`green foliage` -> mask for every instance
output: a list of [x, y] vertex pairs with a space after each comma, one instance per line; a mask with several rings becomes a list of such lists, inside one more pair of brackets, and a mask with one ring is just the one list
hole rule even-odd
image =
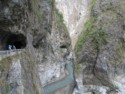
[[68, 36], [69, 34], [68, 30], [65, 24], [64, 23], [63, 15], [60, 13], [58, 9], [54, 8], [54, 15], [56, 19], [55, 18], [56, 22], [57, 23], [55, 23], [58, 29], [59, 27], [60, 31], [63, 30]]
[[57, 22], [59, 26], [62, 26], [62, 22], [64, 22], [63, 17], [63, 16], [56, 8], [55, 11], [55, 15], [57, 19]]
[[107, 40], [108, 36], [106, 32], [105, 32], [101, 29], [97, 29], [95, 25], [96, 21], [96, 18], [91, 18], [85, 23], [84, 27], [84, 29], [85, 27], [84, 32], [81, 33], [78, 39], [77, 43], [75, 47], [75, 51], [78, 52], [81, 50], [84, 44], [87, 40], [91, 40], [94, 45], [95, 48], [98, 49], [99, 49], [99, 45], [100, 46], [107, 43]]
[[6, 93], [9, 93], [10, 89], [10, 87], [8, 83], [5, 84]]
[[98, 49], [99, 49], [100, 46], [104, 44], [104, 45], [107, 44], [107, 40], [108, 36], [107, 35], [109, 34], [106, 33], [101, 29], [93, 32], [92, 32], [91, 36], [93, 41], [95, 44], [95, 48]]
[[75, 72], [78, 73], [79, 73], [81, 68], [80, 64], [76, 64], [75, 67]]
[[97, 0], [90, 0], [89, 5], [88, 7], [90, 12], [92, 12], [92, 10], [93, 10]]
[[96, 3], [97, 0], [91, 0], [90, 5], [90, 9], [92, 9]]

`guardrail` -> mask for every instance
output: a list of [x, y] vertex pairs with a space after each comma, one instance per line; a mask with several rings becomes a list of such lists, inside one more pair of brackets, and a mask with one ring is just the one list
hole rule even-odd
[[9, 54], [13, 52], [18, 52], [26, 50], [24, 49], [14, 49], [10, 50], [0, 51], [0, 55], [7, 54]]
[[25, 49], [14, 49], [10, 50], [0, 51], [0, 61], [2, 58], [6, 58], [5, 57], [13, 55], [19, 53], [23, 51], [25, 51]]

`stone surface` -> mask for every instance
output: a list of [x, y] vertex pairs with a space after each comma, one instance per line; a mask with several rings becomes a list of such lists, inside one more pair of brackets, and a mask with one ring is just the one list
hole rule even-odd
[[[83, 89], [80, 89], [80, 85], [83, 85], [83, 87], [87, 85], [89, 86], [94, 85], [94, 89], [89, 87], [87, 91], [88, 92], [99, 92], [94, 94], [123, 94], [125, 93], [124, 89], [124, 73], [125, 75], [124, 66], [125, 62], [124, 61], [124, 54], [125, 50], [124, 48], [125, 44], [124, 39], [124, 32], [125, 34], [124, 27], [124, 22], [125, 18], [124, 16], [125, 12], [124, 8], [125, 4], [124, 0], [116, 1], [118, 0], [94, 0], [94, 1], [90, 3], [91, 7], [90, 11], [91, 11], [90, 19], [86, 22], [85, 27], [79, 38], [75, 49], [77, 62], [80, 64], [76, 64], [76, 79], [78, 79], [78, 86], [80, 94], [82, 94]], [[105, 87], [105, 88], [101, 90], [101, 87]]]
[[88, 8], [89, 10], [88, 4], [88, 0], [55, 0], [57, 4], [57, 7], [61, 13], [62, 13], [64, 18], [64, 22], [66, 25], [69, 31], [72, 42], [72, 47], [73, 49], [77, 41], [78, 35], [80, 34], [83, 29], [83, 25], [87, 19], [89, 15], [89, 13]]

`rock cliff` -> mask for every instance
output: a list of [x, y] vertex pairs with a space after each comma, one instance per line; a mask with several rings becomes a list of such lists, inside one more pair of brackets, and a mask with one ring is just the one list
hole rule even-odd
[[73, 49], [77, 41], [78, 35], [82, 32], [83, 28], [83, 26], [89, 15], [89, 13], [88, 9], [89, 9], [88, 5], [89, 1], [87, 0], [55, 0], [57, 4], [56, 5], [59, 10], [63, 15], [64, 17], [64, 22], [66, 25], [70, 34], [71, 39], [72, 43], [72, 47]]
[[0, 94], [125, 94], [125, 30], [125, 0], [60, 0], [1, 0], [0, 3]]
[[79, 88], [78, 92], [89, 92], [93, 94], [124, 94], [125, 92], [125, 85], [124, 87], [125, 82], [124, 78], [125, 78], [124, 72], [125, 59], [124, 61], [125, 55], [125, 46], [124, 37], [125, 31], [124, 26], [125, 16], [124, 18], [125, 10], [125, 1], [123, 0], [118, 1], [116, 0], [93, 0], [89, 2], [90, 7], [89, 12], [90, 10], [90, 14], [89, 18], [84, 25], [84, 28], [78, 39], [77, 43], [75, 47], [75, 50], [77, 62], [75, 71], [76, 73], [76, 79], [78, 84], [78, 88]]
[[[67, 28], [63, 22], [63, 17], [56, 7], [54, 0], [3, 0], [1, 1], [0, 2], [0, 94], [51, 94], [49, 93], [62, 94], [63, 92], [67, 92], [64, 94], [72, 94], [75, 83], [73, 75], [73, 66], [68, 63], [74, 63], [74, 56], [71, 47], [71, 43], [69, 35]], [[67, 81], [69, 71], [72, 73], [71, 78], [73, 77], [70, 82], [65, 82], [63, 86], [57, 87], [59, 81], [63, 79]], [[54, 88], [53, 82], [57, 83]], [[51, 86], [52, 83], [53, 87], [48, 87]]]

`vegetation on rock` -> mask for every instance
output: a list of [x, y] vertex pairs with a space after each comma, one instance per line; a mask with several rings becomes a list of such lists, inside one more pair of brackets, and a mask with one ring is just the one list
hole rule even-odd
[[54, 6], [54, 10], [53, 13], [55, 14], [53, 14], [55, 17], [55, 23], [58, 29], [59, 27], [60, 31], [64, 30], [62, 31], [65, 32], [68, 36], [69, 34], [68, 30], [65, 24], [64, 23], [63, 15], [60, 13], [58, 9]]
[[86, 41], [91, 39], [93, 42], [96, 49], [99, 49], [99, 46], [107, 43], [108, 34], [102, 29], [101, 28], [99, 29], [95, 26], [96, 20], [97, 19], [93, 17], [91, 18], [85, 23], [84, 27], [84, 29], [85, 27], [84, 32], [81, 33], [78, 39], [78, 41], [75, 47], [75, 51], [77, 52], [81, 51], [83, 46]]

